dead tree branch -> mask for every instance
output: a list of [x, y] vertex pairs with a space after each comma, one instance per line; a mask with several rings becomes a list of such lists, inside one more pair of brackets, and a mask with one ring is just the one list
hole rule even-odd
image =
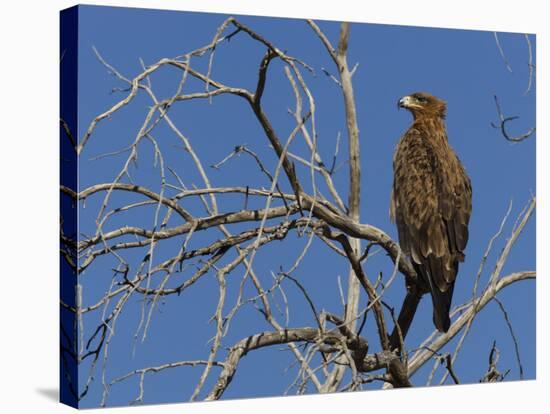
[[520, 135], [514, 136], [510, 134], [506, 128], [506, 124], [511, 121], [515, 120], [519, 118], [519, 116], [504, 116], [502, 112], [498, 98], [495, 94], [494, 98], [498, 116], [499, 116], [499, 123], [491, 122], [491, 126], [496, 129], [499, 129], [505, 139], [511, 142], [520, 142], [528, 138], [536, 131], [536, 127], [532, 127], [524, 133]]

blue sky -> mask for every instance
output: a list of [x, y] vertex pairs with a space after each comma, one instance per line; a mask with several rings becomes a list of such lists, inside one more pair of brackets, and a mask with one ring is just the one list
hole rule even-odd
[[[506, 69], [491, 32], [438, 29], [352, 23], [348, 58], [350, 66], [359, 64], [353, 79], [361, 141], [362, 191], [361, 222], [373, 224], [397, 238], [395, 226], [389, 222], [388, 211], [392, 179], [391, 160], [396, 143], [411, 121], [409, 113], [395, 109], [398, 98], [414, 91], [428, 91], [448, 102], [448, 137], [470, 175], [474, 194], [470, 234], [465, 263], [461, 266], [452, 303], [456, 305], [470, 298], [474, 278], [489, 239], [496, 232], [511, 199], [514, 207], [504, 234], [508, 235], [517, 215], [535, 191], [535, 138], [516, 144], [508, 143], [489, 123], [498, 119], [492, 95], [498, 94], [504, 113], [521, 117], [510, 125], [511, 132], [520, 133], [535, 124], [535, 87], [525, 96], [528, 78], [528, 48], [523, 34], [503, 33], [498, 35], [513, 72]], [[94, 45], [105, 59], [129, 79], [141, 72], [139, 57], [148, 65], [166, 57], [173, 57], [209, 43], [218, 27], [228, 16], [223, 15], [85, 6], [79, 10], [79, 138], [83, 135], [93, 118], [127, 95], [111, 89], [127, 87], [107, 72], [92, 51]], [[141, 302], [132, 298], [119, 320], [109, 354], [107, 377], [108, 381], [138, 368], [182, 360], [206, 358], [215, 326], [208, 323], [217, 303], [217, 283], [211, 274], [181, 295], [166, 298], [155, 313], [146, 341], [134, 343], [133, 338], [140, 320]], [[243, 16], [237, 18], [292, 56], [297, 56], [315, 69], [315, 74], [303, 73], [315, 97], [318, 138], [321, 157], [331, 160], [338, 132], [343, 133], [339, 162], [345, 162], [346, 134], [341, 93], [336, 84], [323, 74], [322, 67], [334, 73], [333, 64], [319, 40], [303, 20]], [[234, 96], [221, 96], [211, 102], [182, 102], [171, 108], [170, 116], [192, 143], [205, 166], [216, 164], [238, 145], [247, 144], [272, 171], [278, 161], [246, 103]], [[124, 148], [134, 140], [151, 102], [142, 91], [132, 103], [98, 126], [81, 156], [79, 176], [80, 191], [96, 183], [113, 182], [128, 154], [93, 160], [95, 156]], [[494, 339], [501, 352], [500, 369], [512, 369], [507, 379], [519, 379], [514, 349], [505, 321], [496, 303], [489, 304], [477, 318], [454, 369], [463, 383], [479, 381], [487, 368], [487, 357]], [[248, 353], [223, 398], [281, 395], [294, 378], [296, 367], [287, 369], [294, 359], [288, 350], [280, 347]], [[347, 279], [347, 264], [316, 240], [309, 254], [294, 275], [308, 290], [318, 309], [342, 313], [336, 278]], [[253, 89], [264, 48], [241, 33], [218, 47], [211, 77], [226, 84]], [[525, 281], [505, 290], [499, 296], [509, 312], [519, 342], [525, 378], [535, 378], [535, 282]], [[187, 401], [203, 369], [183, 367], [146, 376], [144, 403]], [[294, 125], [286, 109], [294, 107], [294, 98], [280, 62], [274, 61], [269, 70], [264, 108], [282, 137], [287, 137]], [[289, 269], [307, 240], [291, 235], [284, 242], [270, 245], [256, 256], [255, 267], [267, 287], [278, 268]], [[221, 171], [207, 169], [213, 186], [269, 187], [269, 182], [259, 173], [251, 159], [241, 156], [226, 163]], [[152, 133], [163, 150], [166, 164], [175, 169], [188, 186], [201, 184], [199, 175], [175, 135], [161, 122]], [[116, 261], [104, 255], [82, 274], [85, 306], [96, 302], [108, 290]], [[535, 268], [535, 221], [533, 217], [515, 246], [502, 274]], [[227, 348], [241, 338], [271, 328], [253, 307], [242, 308], [222, 344]], [[135, 182], [160, 192], [159, 168], [154, 168], [152, 146], [145, 141], [139, 146], [138, 167], [130, 170]], [[314, 326], [315, 322], [300, 292], [290, 283], [285, 289], [291, 306], [289, 327]], [[411, 349], [432, 332], [431, 302], [424, 298], [406, 342]], [[176, 89], [182, 73], [167, 67], [152, 75], [152, 86], [159, 99], [171, 96]], [[80, 234], [93, 234], [102, 195], [94, 195], [80, 205]], [[137, 376], [112, 387], [107, 405], [125, 405], [139, 395]], [[126, 224], [153, 227], [154, 209], [135, 210], [108, 222], [106, 229], [114, 229]], [[365, 269], [372, 279], [381, 271], [388, 278], [393, 265], [382, 252], [367, 262]], [[81, 404], [86, 407], [98, 406], [102, 395], [101, 370], [97, 370], [92, 388]], [[398, 308], [405, 289], [401, 278], [390, 287], [385, 299]], [[176, 253], [183, 240], [169, 240], [155, 252], [158, 262]], [[243, 271], [242, 267], [228, 278], [228, 311], [234, 300]], [[243, 207], [242, 197], [231, 196], [217, 199], [222, 211], [236, 211]], [[347, 165], [342, 166], [333, 179], [343, 198], [347, 198]], [[143, 199], [126, 193], [113, 195], [110, 209]], [[328, 36], [336, 45], [340, 23], [318, 22]], [[499, 239], [490, 257], [482, 281], [486, 281], [505, 240]], [[86, 337], [96, 327], [100, 313], [91, 313], [84, 318]], [[121, 252], [130, 263], [138, 265], [145, 250]], [[374, 321], [369, 317], [365, 334], [376, 351]], [[414, 385], [423, 385], [431, 363], [412, 378]], [[305, 156], [305, 146], [300, 137], [291, 145], [291, 152]], [[196, 234], [190, 247], [203, 245], [214, 235]], [[189, 202], [183, 206], [197, 215], [206, 215], [200, 205]], [[311, 189], [308, 170], [297, 167], [307, 191]], [[207, 71], [207, 57], [191, 62], [197, 70]], [[201, 83], [189, 81], [184, 92], [203, 90]], [[211, 388], [218, 371], [214, 368], [201, 397]], [[261, 199], [251, 199], [248, 207], [261, 207]], [[80, 373], [82, 383], [88, 376], [87, 362]], [[248, 226], [233, 226], [235, 233]], [[453, 351], [454, 340], [445, 350]], [[250, 285], [244, 292], [254, 295]], [[182, 223], [175, 217], [170, 225]]]

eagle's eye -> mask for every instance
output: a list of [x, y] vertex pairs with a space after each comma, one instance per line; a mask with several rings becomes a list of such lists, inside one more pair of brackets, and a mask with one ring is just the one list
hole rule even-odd
[[422, 104], [427, 102], [427, 98], [422, 96], [417, 96], [416, 99], [419, 103], [423, 103]]

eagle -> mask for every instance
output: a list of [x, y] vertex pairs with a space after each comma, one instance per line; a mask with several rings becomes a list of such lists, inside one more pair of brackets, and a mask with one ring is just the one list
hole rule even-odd
[[[393, 159], [394, 178], [390, 206], [390, 218], [396, 223], [401, 251], [408, 257], [418, 276], [414, 293], [408, 292], [398, 322], [405, 336], [421, 296], [426, 293], [430, 293], [433, 305], [433, 322], [438, 331], [447, 332], [450, 326], [449, 314], [455, 281], [460, 263], [465, 259], [464, 253], [468, 240], [468, 228], [472, 207], [472, 191], [471, 182], [463, 166], [448, 141], [445, 124], [446, 102], [426, 92], [417, 92], [399, 99], [397, 108], [406, 108], [413, 116], [413, 123], [402, 136], [396, 147]], [[407, 304], [412, 308], [412, 315], [402, 315]]]

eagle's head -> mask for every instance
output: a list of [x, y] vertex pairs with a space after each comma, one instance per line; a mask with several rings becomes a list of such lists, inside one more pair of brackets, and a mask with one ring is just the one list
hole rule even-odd
[[434, 116], [442, 118], [445, 118], [446, 112], [446, 103], [442, 100], [426, 92], [418, 92], [405, 96], [399, 99], [398, 104], [398, 108], [406, 108], [412, 113], [415, 119], [424, 116]]

